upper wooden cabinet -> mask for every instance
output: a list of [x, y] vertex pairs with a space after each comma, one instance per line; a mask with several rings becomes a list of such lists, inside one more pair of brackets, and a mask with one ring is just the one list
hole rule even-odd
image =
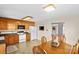
[[7, 29], [7, 21], [2, 20], [2, 22], [0, 19], [0, 30], [4, 30]]
[[29, 29], [29, 26], [35, 26], [35, 22], [27, 21], [15, 19], [9, 18], [0, 17], [0, 30], [17, 30], [18, 29], [18, 25], [24, 25], [25, 27], [25, 29]]
[[27, 22], [22, 21], [18, 21], [17, 24], [20, 25], [25, 25], [25, 29], [29, 29], [30, 24]]
[[14, 21], [10, 21], [8, 22], [7, 23], [7, 29], [10, 30], [17, 30], [17, 23]]

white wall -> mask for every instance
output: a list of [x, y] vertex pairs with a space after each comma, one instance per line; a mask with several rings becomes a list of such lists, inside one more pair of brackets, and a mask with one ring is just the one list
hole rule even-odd
[[[50, 26], [49, 22], [40, 21], [42, 22], [38, 22], [37, 25], [38, 35], [38, 39], [41, 40], [41, 37], [44, 36], [48, 39], [46, 40], [51, 40], [51, 24]], [[40, 26], [43, 25], [44, 27], [44, 31], [40, 31], [39, 29], [39, 25]]]
[[[45, 26], [45, 30], [44, 31], [39, 31], [39, 29], [38, 29], [38, 39], [41, 39], [41, 36], [45, 35], [49, 41], [51, 39], [51, 23], [53, 23], [53, 22], [64, 22], [64, 28], [63, 29], [64, 30], [64, 33], [66, 37], [66, 42], [70, 44], [75, 44], [77, 41], [79, 37], [79, 17], [75, 17], [75, 16], [74, 17], [63, 17], [63, 18], [55, 18], [55, 19], [50, 19], [45, 21], [38, 22], [38, 27], [39, 25], [44, 25]], [[47, 30], [49, 30], [47, 31]], [[47, 33], [48, 32], [48, 33]]]

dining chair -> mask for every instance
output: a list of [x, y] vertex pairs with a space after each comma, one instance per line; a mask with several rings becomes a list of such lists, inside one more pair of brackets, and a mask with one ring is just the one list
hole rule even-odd
[[34, 46], [32, 50], [33, 52], [33, 54], [46, 54], [46, 51], [42, 49], [38, 46]]
[[72, 49], [71, 54], [79, 54], [79, 44], [74, 44], [76, 45], [73, 45]]
[[47, 40], [45, 36], [42, 36], [41, 39], [41, 43], [42, 45], [47, 43]]
[[58, 35], [59, 41], [65, 43], [66, 43], [66, 39], [65, 35]]

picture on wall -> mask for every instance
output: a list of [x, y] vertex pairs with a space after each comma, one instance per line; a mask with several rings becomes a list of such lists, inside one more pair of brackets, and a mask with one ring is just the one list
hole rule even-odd
[[39, 30], [44, 31], [44, 26], [39, 26]]

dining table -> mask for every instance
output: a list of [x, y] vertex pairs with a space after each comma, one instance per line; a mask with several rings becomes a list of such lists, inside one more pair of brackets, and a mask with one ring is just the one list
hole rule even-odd
[[51, 43], [52, 42], [48, 42], [45, 44], [41, 44], [38, 46], [48, 54], [70, 54], [71, 50], [71, 45], [68, 44], [64, 42], [61, 42], [59, 46], [57, 47], [52, 46]]

